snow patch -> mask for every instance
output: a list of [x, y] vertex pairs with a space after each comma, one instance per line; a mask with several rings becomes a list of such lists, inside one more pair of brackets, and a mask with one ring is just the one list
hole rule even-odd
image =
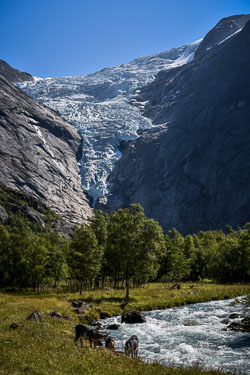
[[238, 29], [236, 32], [235, 32], [223, 40], [218, 43], [218, 45], [219, 45], [223, 43], [227, 40], [229, 39], [241, 31], [243, 28]]

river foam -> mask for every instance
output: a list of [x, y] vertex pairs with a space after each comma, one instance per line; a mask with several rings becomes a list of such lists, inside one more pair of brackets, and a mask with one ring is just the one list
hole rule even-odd
[[[121, 324], [119, 331], [112, 331], [111, 335], [115, 338], [117, 349], [122, 351], [125, 341], [133, 334], [137, 335], [139, 339], [139, 356], [144, 360], [149, 362], [156, 361], [161, 363], [168, 367], [197, 366], [208, 369], [219, 369], [225, 371], [241, 372], [250, 374], [250, 335], [246, 333], [230, 331], [225, 331], [225, 326], [221, 321], [233, 312], [242, 313], [241, 305], [233, 305], [233, 300], [223, 300], [197, 304], [163, 310], [157, 310], [149, 312], [144, 312], [147, 322], [143, 324]], [[114, 317], [109, 319], [105, 320], [105, 324], [120, 323], [120, 317]]]

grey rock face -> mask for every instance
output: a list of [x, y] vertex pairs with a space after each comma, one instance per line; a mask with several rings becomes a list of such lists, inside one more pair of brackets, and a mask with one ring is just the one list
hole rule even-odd
[[9, 215], [8, 214], [2, 205], [0, 205], [0, 222], [3, 223], [9, 218]]
[[250, 20], [250, 13], [245, 15], [235, 15], [230, 17], [224, 18], [217, 23], [214, 28], [209, 31], [197, 49], [195, 53], [195, 59], [200, 58], [206, 54], [210, 50], [214, 48], [221, 43], [232, 36], [244, 27], [246, 23]]
[[[24, 193], [19, 190], [15, 190], [0, 183], [0, 199], [2, 203], [0, 206], [0, 222], [5, 224], [9, 224], [9, 219], [11, 219], [12, 215], [17, 215], [26, 219], [30, 222], [38, 224], [41, 228], [45, 228], [47, 221], [49, 214], [50, 216], [51, 226], [53, 230], [63, 237], [68, 238], [72, 237], [74, 225], [68, 223], [64, 221], [43, 203], [32, 196], [28, 195]], [[54, 222], [52, 221], [54, 218]]]
[[158, 74], [155, 81], [141, 90], [138, 100], [145, 101], [149, 100], [144, 113], [157, 124], [163, 124], [164, 129], [142, 135], [138, 140], [130, 143], [109, 179], [111, 194], [108, 199], [108, 210], [126, 206], [134, 202], [141, 202], [147, 215], [159, 221], [165, 230], [175, 227], [184, 234], [210, 229], [221, 228], [228, 224], [235, 226], [242, 225], [250, 220], [250, 134], [249, 130], [250, 106], [250, 21], [242, 30], [207, 52], [207, 54], [179, 68]]
[[84, 222], [91, 214], [91, 209], [80, 185], [80, 177], [76, 157], [80, 158], [81, 138], [74, 128], [64, 121], [53, 111], [38, 103], [0, 76], [0, 182], [37, 198], [51, 208], [66, 220], [72, 222]]
[[34, 78], [31, 74], [24, 72], [18, 71], [20, 70], [15, 69], [8, 64], [3, 60], [0, 59], [0, 74], [10, 82], [15, 83], [26, 81], [32, 81], [35, 79]]
[[71, 223], [60, 220], [58, 220], [53, 223], [52, 224], [52, 229], [61, 236], [61, 237], [70, 239], [73, 235], [75, 227], [75, 225]]

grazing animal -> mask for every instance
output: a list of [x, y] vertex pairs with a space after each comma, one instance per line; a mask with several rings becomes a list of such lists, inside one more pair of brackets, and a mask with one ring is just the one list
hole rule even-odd
[[125, 348], [125, 354], [132, 357], [137, 357], [138, 355], [138, 351], [139, 341], [137, 336], [136, 335], [132, 335], [126, 342], [125, 345], [124, 350]]
[[78, 338], [79, 340], [80, 338], [81, 346], [83, 346], [83, 339], [85, 339], [89, 340], [90, 346], [92, 349], [92, 343], [94, 343], [94, 347], [95, 347], [100, 344], [99, 343], [100, 339], [106, 339], [107, 335], [108, 334], [98, 331], [98, 329], [96, 328], [90, 327], [84, 324], [79, 324], [73, 328], [75, 328], [76, 335], [74, 340], [76, 345], [77, 345]]
[[105, 348], [110, 350], [115, 351], [115, 342], [114, 338], [110, 336], [110, 337], [107, 338], [105, 342]]
[[83, 344], [83, 339], [88, 339], [87, 332], [89, 331], [89, 327], [87, 325], [83, 324], [79, 324], [74, 327], [75, 329], [75, 333], [76, 333], [74, 341], [75, 341], [75, 345], [77, 345], [77, 341], [79, 338], [82, 346]]
[[100, 339], [102, 339], [106, 340], [107, 336], [107, 333], [101, 332], [96, 328], [93, 328], [89, 330], [87, 334], [88, 338], [89, 338], [90, 348], [92, 348], [92, 343], [94, 343], [94, 349], [97, 346], [99, 346]]

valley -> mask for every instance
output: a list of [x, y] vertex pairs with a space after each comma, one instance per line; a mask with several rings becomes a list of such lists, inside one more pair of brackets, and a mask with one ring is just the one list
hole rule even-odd
[[50, 78], [17, 83], [25, 92], [58, 112], [75, 127], [82, 137], [82, 154], [80, 160], [81, 184], [93, 207], [108, 211], [128, 206], [132, 203], [141, 203], [147, 215], [159, 221], [165, 232], [174, 226], [185, 235], [203, 230], [225, 229], [226, 225], [243, 225], [249, 220], [249, 170], [249, 135], [247, 121], [249, 113], [248, 72], [249, 46], [249, 14], [223, 18], [204, 38], [194, 43], [157, 54], [138, 58], [128, 63], [104, 69], [85, 77], [81, 76]]
[[[127, 1], [124, 9], [119, 8], [123, 2], [93, 4], [77, 0], [72, 3], [45, 0], [31, 4], [0, 2], [2, 16], [3, 57], [0, 63], [0, 375], [230, 375], [247, 374], [249, 369], [250, 235], [250, 16], [249, 11], [223, 18], [222, 11], [205, 9], [199, 14], [200, 3], [193, 9], [193, 2], [178, 8], [163, 1], [148, 4]], [[120, 50], [132, 61], [121, 63], [115, 56]], [[136, 36], [141, 38], [140, 48], [146, 55], [137, 58]], [[106, 65], [104, 61], [115, 61], [114, 66], [109, 66], [87, 75], [82, 75]], [[147, 55], [162, 48], [162, 35], [167, 50]], [[225, 14], [236, 14], [230, 7], [227, 3]], [[87, 66], [92, 57], [91, 71]]]

